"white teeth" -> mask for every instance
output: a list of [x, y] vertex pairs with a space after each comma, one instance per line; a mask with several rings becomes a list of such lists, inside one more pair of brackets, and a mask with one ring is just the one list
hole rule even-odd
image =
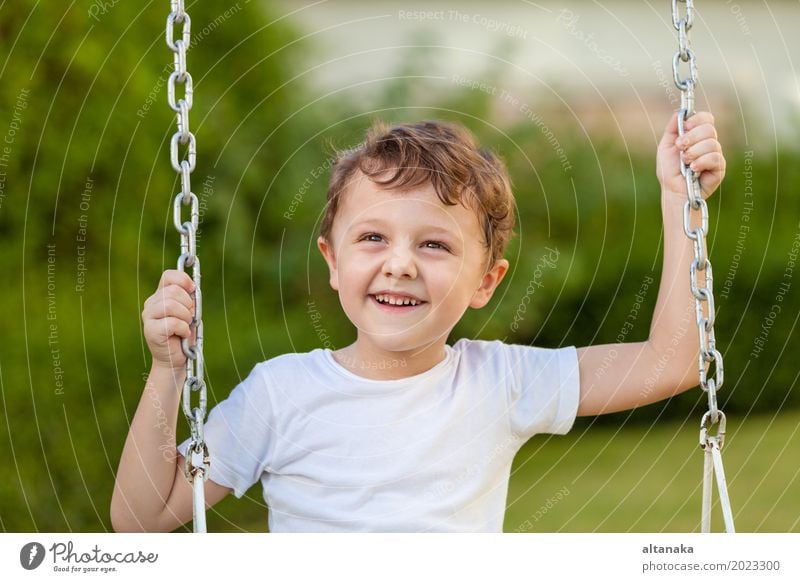
[[407, 298], [396, 298], [392, 296], [386, 295], [375, 295], [377, 300], [382, 303], [387, 303], [393, 305], [408, 305], [415, 306], [421, 303], [413, 299]]

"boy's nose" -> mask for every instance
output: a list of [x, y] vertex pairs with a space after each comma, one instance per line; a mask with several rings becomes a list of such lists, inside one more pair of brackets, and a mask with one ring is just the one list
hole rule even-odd
[[391, 250], [383, 266], [383, 271], [386, 276], [416, 278], [417, 272], [413, 255], [408, 249], [396, 247]]

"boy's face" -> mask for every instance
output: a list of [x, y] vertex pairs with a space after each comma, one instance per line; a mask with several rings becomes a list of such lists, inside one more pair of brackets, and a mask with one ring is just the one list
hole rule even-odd
[[[330, 284], [338, 293], [345, 313], [358, 330], [358, 343], [367, 342], [369, 349], [397, 352], [427, 347], [437, 342], [445, 343], [450, 332], [469, 306], [478, 309], [487, 303], [507, 270], [508, 261], [501, 259], [487, 272], [488, 253], [476, 212], [461, 205], [447, 206], [440, 201], [430, 183], [405, 192], [383, 190], [360, 172], [345, 194], [335, 217], [330, 241], [320, 237], [318, 245], [330, 268]], [[418, 305], [391, 305], [386, 300], [398, 302], [413, 298]]]

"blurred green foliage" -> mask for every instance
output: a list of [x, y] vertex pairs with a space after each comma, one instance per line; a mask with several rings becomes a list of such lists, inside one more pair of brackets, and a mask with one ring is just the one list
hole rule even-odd
[[[206, 355], [211, 403], [221, 400], [256, 362], [289, 351], [308, 351], [322, 345], [307, 310], [311, 298], [332, 344], [340, 348], [356, 338], [331, 289], [314, 240], [323, 208], [330, 148], [355, 145], [376, 115], [390, 121], [436, 117], [462, 122], [507, 161], [518, 198], [520, 236], [508, 248], [512, 269], [490, 305], [465, 317], [451, 337], [496, 338], [551, 347], [616, 342], [646, 277], [660, 278], [661, 219], [653, 147], [626, 149], [619, 133], [590, 134], [541, 94], [543, 118], [565, 151], [572, 169], [566, 173], [554, 149], [531, 119], [494, 120], [495, 97], [445, 81], [420, 77], [429, 65], [425, 50], [409, 51], [401, 70], [382, 85], [374, 104], [366, 108], [356, 86], [322, 98], [308, 80], [320, 51], [285, 19], [276, 20], [267, 3], [222, 5], [192, 4], [193, 44], [187, 61], [196, 93], [190, 121], [198, 142], [198, 164], [192, 180], [203, 210], [199, 251], [203, 266]], [[0, 168], [5, 173], [0, 208], [0, 240], [3, 271], [0, 366], [2, 470], [7, 477], [0, 482], [0, 531], [95, 531], [109, 528], [108, 508], [119, 455], [149, 367], [149, 355], [141, 332], [140, 311], [164, 269], [174, 267], [180, 249], [172, 223], [172, 200], [180, 185], [168, 161], [175, 117], [166, 104], [166, 81], [172, 57], [164, 42], [165, 6], [117, 3], [97, 12], [74, 4], [60, 13], [31, 0], [10, 0], [0, 8], [0, 135], [14, 134]], [[751, 353], [786, 273], [788, 253], [798, 232], [798, 199], [787, 194], [800, 180], [797, 152], [758, 151], [751, 164], [756, 201], [744, 243], [738, 237], [743, 222], [745, 143], [727, 143], [728, 179], [712, 201], [709, 241], [716, 277], [719, 347], [725, 356], [726, 382], [719, 399], [730, 415], [797, 406], [796, 365], [785, 352], [797, 320], [796, 292], [788, 292], [759, 357]], [[700, 416], [705, 399], [698, 389], [633, 413], [632, 419], [647, 422], [664, 417]], [[646, 339], [657, 288], [651, 285], [626, 340]], [[246, 506], [224, 501], [214, 528], [236, 530]], [[546, 248], [559, 250], [558, 266], [541, 274], [542, 287], [530, 294], [528, 286]], [[491, 61], [480, 79], [497, 84], [503, 71]], [[601, 423], [618, 423], [627, 413], [595, 419]], [[188, 432], [181, 417], [179, 440]]]

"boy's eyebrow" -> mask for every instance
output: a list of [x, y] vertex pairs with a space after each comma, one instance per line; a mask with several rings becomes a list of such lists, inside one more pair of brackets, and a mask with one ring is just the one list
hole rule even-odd
[[[387, 223], [383, 220], [379, 218], [369, 218], [358, 222], [354, 222], [350, 228], [350, 230], [371, 226], [385, 227]], [[445, 234], [451, 236], [456, 236], [452, 231], [440, 226], [424, 224], [421, 224], [417, 227], [421, 230], [438, 234]]]

